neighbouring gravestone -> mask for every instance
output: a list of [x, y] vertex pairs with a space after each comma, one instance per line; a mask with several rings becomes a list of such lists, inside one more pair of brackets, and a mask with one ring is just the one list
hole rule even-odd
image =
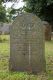
[[44, 21], [43, 20], [43, 24], [45, 28], [45, 40], [50, 41], [51, 39], [51, 35], [52, 29], [51, 31], [51, 26], [48, 22]]
[[10, 34], [10, 27], [12, 23], [6, 23], [0, 22], [0, 34], [7, 34], [5, 35]]
[[36, 73], [41, 72], [46, 70], [45, 61], [45, 55], [44, 50], [45, 52], [44, 47], [44, 30], [43, 25], [41, 21], [38, 17], [33, 14], [29, 13], [23, 13], [20, 15], [18, 15], [16, 19], [13, 23], [11, 28], [10, 29], [10, 68], [9, 66], [10, 70], [17, 71], [24, 71], [35, 72]]

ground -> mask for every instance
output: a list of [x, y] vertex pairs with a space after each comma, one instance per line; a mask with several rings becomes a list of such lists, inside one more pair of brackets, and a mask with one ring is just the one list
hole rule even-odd
[[45, 50], [46, 64], [46, 73], [44, 73], [36, 75], [31, 74], [23, 72], [10, 72], [9, 69], [9, 65], [10, 51], [10, 36], [8, 35], [0, 35], [0, 80], [53, 80], [53, 40], [51, 41], [46, 41], [45, 44]]

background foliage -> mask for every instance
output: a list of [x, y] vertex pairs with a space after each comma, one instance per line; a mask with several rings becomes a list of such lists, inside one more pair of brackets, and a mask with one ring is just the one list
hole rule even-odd
[[[52, 9], [53, 11], [53, 0], [24, 0], [22, 1], [26, 2], [26, 6], [24, 8], [25, 11], [36, 14], [38, 16], [43, 20], [45, 20], [49, 22], [53, 20], [53, 16], [52, 13], [53, 15]], [[52, 3], [52, 7], [51, 5]]]

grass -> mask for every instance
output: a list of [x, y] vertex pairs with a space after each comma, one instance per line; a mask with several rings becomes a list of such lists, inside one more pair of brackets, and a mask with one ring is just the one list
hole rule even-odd
[[51, 41], [45, 42], [45, 49], [46, 63], [46, 73], [44, 73], [36, 75], [31, 74], [29, 75], [28, 73], [24, 72], [9, 72], [9, 68], [8, 70], [9, 66], [9, 62], [10, 52], [10, 36], [8, 35], [0, 35], [0, 39], [4, 41], [0, 42], [0, 80], [53, 80], [53, 40]]
[[47, 69], [47, 74], [49, 79], [47, 80], [53, 80], [53, 40], [51, 41], [45, 42], [45, 50], [46, 62], [46, 69], [47, 67], [46, 71]]

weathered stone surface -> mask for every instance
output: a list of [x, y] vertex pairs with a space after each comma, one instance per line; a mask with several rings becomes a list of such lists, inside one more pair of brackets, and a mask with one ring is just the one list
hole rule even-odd
[[40, 19], [36, 16], [34, 14], [26, 13], [25, 14], [19, 15], [18, 15], [16, 19], [13, 23], [11, 28], [10, 29], [10, 68], [9, 66], [10, 70], [19, 71], [31, 71], [36, 73], [39, 72], [45, 71], [46, 67], [45, 66], [45, 61], [44, 46], [44, 31], [43, 24], [42, 24]]

